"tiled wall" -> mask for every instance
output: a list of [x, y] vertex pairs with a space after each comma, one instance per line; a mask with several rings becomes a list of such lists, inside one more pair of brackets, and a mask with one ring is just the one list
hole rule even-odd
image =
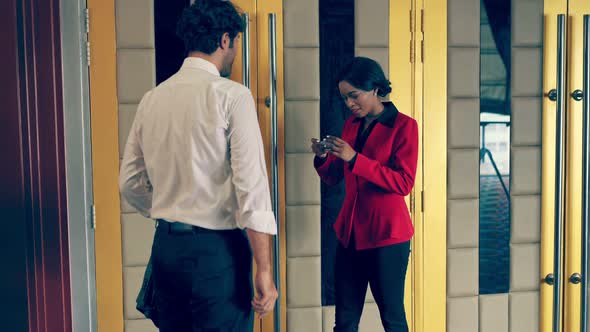
[[377, 61], [382, 67], [388, 77], [389, 65], [389, 0], [374, 0], [370, 1], [356, 0], [355, 3], [355, 50], [356, 56], [362, 56], [371, 58]]
[[[155, 56], [153, 0], [116, 0], [117, 67], [117, 84], [119, 107], [119, 149], [122, 156], [130, 128], [134, 118], [137, 106], [144, 93], [155, 86]], [[135, 300], [141, 286], [144, 271], [148, 261], [154, 232], [154, 222], [139, 215], [122, 200], [121, 214], [123, 257], [123, 293], [125, 328], [125, 332], [149, 332], [157, 330], [149, 320], [144, 319], [143, 315], [135, 309]]]
[[322, 332], [323, 313], [321, 306], [321, 256], [320, 217], [320, 181], [313, 167], [313, 155], [310, 151], [310, 137], [318, 137], [320, 130], [319, 104], [320, 74], [319, 61], [319, 0], [283, 0], [284, 28], [285, 135], [286, 198], [287, 289], [287, 331], [292, 332], [303, 331]]
[[[320, 207], [320, 181], [313, 168], [309, 139], [320, 134], [319, 97], [320, 82], [319, 77], [319, 0], [283, 0], [284, 12], [285, 126], [286, 143], [287, 259], [287, 328], [289, 332], [331, 332], [334, 325], [334, 306], [321, 308], [321, 266]], [[369, 3], [357, 0], [355, 7], [356, 54], [371, 57], [381, 63], [386, 73], [388, 69], [388, 44], [389, 0], [380, 0]], [[369, 291], [359, 331], [371, 332], [382, 331], [378, 310]]]
[[[287, 268], [287, 327], [290, 332], [332, 331], [334, 320], [334, 307], [321, 308], [320, 183], [312, 164], [313, 155], [309, 149], [309, 138], [319, 136], [319, 0], [284, 0], [284, 61], [285, 83], [286, 186]], [[120, 149], [122, 153], [136, 110], [137, 105], [144, 93], [155, 85], [155, 61], [153, 9], [153, 1], [141, 0], [116, 0], [119, 119]], [[124, 289], [124, 308], [125, 328], [127, 332], [143, 332], [156, 331], [155, 327], [135, 309], [135, 299], [140, 287], [144, 270], [148, 260], [154, 231], [153, 221], [148, 220], [133, 212], [132, 208], [122, 202], [122, 226]], [[379, 0], [376, 5], [356, 2], [356, 38], [357, 54], [374, 58], [388, 71], [388, 26], [389, 0]], [[369, 291], [361, 325], [360, 331], [372, 332], [382, 330], [377, 308]]]
[[519, 332], [538, 331], [539, 299], [540, 220], [541, 140], [541, 115], [543, 0], [512, 0], [512, 67], [511, 184], [511, 263], [510, 294], [480, 295], [478, 282], [479, 266], [478, 243], [479, 233], [479, 94], [480, 0], [448, 0], [448, 113], [448, 205], [447, 332], [508, 332]]

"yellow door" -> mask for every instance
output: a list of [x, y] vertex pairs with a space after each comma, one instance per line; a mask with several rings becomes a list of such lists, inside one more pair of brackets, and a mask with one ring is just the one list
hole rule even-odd
[[275, 238], [275, 243], [273, 252], [275, 275], [275, 279], [280, 295], [274, 313], [261, 320], [256, 319], [254, 330], [267, 332], [275, 330], [275, 326], [280, 325], [280, 331], [286, 331], [286, 292], [285, 275], [286, 271], [285, 228], [284, 152], [283, 71], [283, 43], [282, 38], [283, 16], [282, 2], [267, 0], [238, 0], [233, 2], [243, 11], [247, 18], [247, 30], [242, 36], [238, 52], [232, 72], [232, 79], [244, 84], [251, 90], [257, 106], [259, 121], [266, 153], [266, 160], [274, 209], [278, 224], [278, 234]]
[[[582, 98], [584, 71], [584, 14], [590, 14], [590, 2], [581, 0], [558, 1], [545, 0], [544, 76], [543, 123], [543, 163], [542, 254], [541, 277], [544, 281], [541, 290], [541, 331], [581, 331], [582, 316], [583, 310], [581, 306], [582, 282], [582, 235], [582, 210], [583, 122], [583, 105]], [[563, 125], [559, 127], [561, 114]]]
[[[407, 274], [406, 295], [405, 301], [409, 325], [413, 331], [429, 331], [440, 330], [445, 325], [445, 233], [446, 185], [444, 177], [440, 177], [438, 171], [446, 167], [445, 143], [446, 129], [436, 124], [446, 120], [444, 108], [435, 100], [446, 97], [444, 78], [446, 74], [446, 58], [436, 50], [446, 47], [446, 32], [435, 28], [446, 21], [446, 1], [438, 0], [428, 4], [421, 0], [412, 0], [403, 2], [390, 2], [389, 9], [389, 77], [396, 89], [393, 101], [405, 112], [417, 120], [422, 133], [427, 132], [425, 123], [430, 120], [429, 135], [420, 135], [421, 151], [415, 189], [408, 199], [416, 229], [416, 234], [412, 246], [412, 256]], [[268, 106], [270, 60], [268, 14], [272, 12], [277, 13], [276, 33], [278, 112], [279, 220], [280, 224], [279, 243], [279, 262], [277, 267], [280, 271], [280, 323], [282, 331], [286, 331], [286, 268], [285, 241], [284, 140], [282, 53], [282, 2], [263, 0], [236, 0], [236, 4], [248, 15], [248, 28], [240, 43], [240, 51], [235, 63], [232, 78], [249, 86], [257, 103], [259, 120], [267, 153], [266, 157], [270, 180], [272, 186], [272, 127], [270, 110]], [[274, 332], [275, 317], [270, 317], [256, 322], [255, 331]], [[430, 71], [424, 72], [424, 60], [426, 52], [432, 54]], [[423, 228], [425, 215], [429, 215], [431, 225], [428, 233]], [[425, 46], [424, 39], [427, 30], [433, 42]], [[429, 197], [431, 204], [424, 208], [423, 197]], [[427, 143], [430, 147], [428, 156], [421, 147]], [[431, 91], [431, 98], [423, 98], [425, 89]], [[430, 160], [431, 168], [423, 167], [425, 160]], [[430, 21], [430, 25], [425, 27], [424, 22], [426, 16]], [[424, 76], [430, 77], [429, 83], [425, 84]], [[431, 188], [428, 192], [424, 192], [425, 185]], [[424, 7], [431, 9], [425, 15]], [[244, 54], [243, 46], [249, 49]], [[431, 300], [425, 301], [426, 295]]]
[[565, 195], [566, 199], [565, 222], [565, 246], [564, 250], [565, 264], [563, 277], [564, 291], [564, 331], [580, 331], [582, 316], [581, 297], [582, 285], [581, 281], [582, 265], [582, 195], [583, 135], [583, 103], [580, 96], [575, 95], [584, 90], [583, 84], [584, 72], [584, 14], [590, 14], [590, 2], [583, 0], [569, 0], [568, 13], [567, 49], [566, 104], [567, 122], [566, 151], [566, 188]]
[[446, 178], [439, 173], [441, 169], [446, 169], [446, 127], [438, 125], [446, 122], [446, 108], [440, 101], [446, 99], [446, 53], [439, 51], [447, 48], [446, 29], [436, 28], [446, 25], [447, 2], [443, 0], [430, 1], [422, 0], [390, 1], [390, 45], [390, 67], [389, 77], [396, 92], [392, 98], [395, 104], [418, 122], [419, 130], [419, 158], [414, 190], [409, 197], [409, 204], [415, 229], [415, 234], [412, 243], [412, 253], [406, 278], [405, 303], [410, 331], [440, 331], [445, 329], [446, 288]]

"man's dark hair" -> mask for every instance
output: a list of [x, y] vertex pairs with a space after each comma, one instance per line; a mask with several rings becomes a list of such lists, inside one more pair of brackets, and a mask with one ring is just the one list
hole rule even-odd
[[369, 58], [363, 57], [355, 57], [351, 62], [344, 67], [338, 77], [338, 82], [345, 81], [357, 88], [366, 91], [377, 89], [377, 93], [380, 97], [384, 97], [392, 91], [390, 82], [386, 77], [380, 65], [375, 61]]
[[216, 51], [220, 44], [222, 35], [228, 33], [232, 43], [229, 47], [233, 47], [233, 41], [238, 34], [244, 31], [245, 23], [236, 7], [230, 1], [218, 0], [197, 0], [194, 4], [184, 10], [177, 25], [177, 34], [184, 42], [187, 53], [188, 52], [198, 51], [206, 54], [211, 54]]

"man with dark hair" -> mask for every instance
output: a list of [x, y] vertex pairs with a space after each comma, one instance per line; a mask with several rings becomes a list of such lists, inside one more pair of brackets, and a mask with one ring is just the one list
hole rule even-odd
[[[231, 1], [213, 0], [198, 0], [185, 10], [178, 24], [177, 33], [184, 41], [188, 54], [181, 69], [169, 79], [150, 91], [142, 98], [126, 144], [120, 172], [120, 190], [125, 199], [143, 215], [158, 220], [152, 251], [152, 274], [155, 291], [155, 304], [160, 332], [201, 331], [253, 331], [253, 309], [262, 317], [273, 310], [278, 294], [273, 281], [270, 253], [271, 235], [276, 234], [276, 222], [271, 207], [262, 140], [253, 98], [247, 88], [228, 79], [236, 53], [236, 44], [245, 24]], [[253, 293], [251, 277], [252, 251], [257, 265], [255, 280], [256, 298]]]

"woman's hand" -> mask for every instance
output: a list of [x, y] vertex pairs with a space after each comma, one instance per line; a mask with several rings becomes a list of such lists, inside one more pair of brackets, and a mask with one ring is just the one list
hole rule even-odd
[[357, 152], [345, 141], [337, 137], [332, 136], [328, 136], [326, 140], [331, 144], [330, 153], [346, 162], [349, 162], [356, 156]]
[[315, 138], [312, 138], [311, 141], [312, 142], [311, 149], [316, 156], [323, 159], [327, 157], [328, 152], [324, 149], [322, 147], [319, 140]]

